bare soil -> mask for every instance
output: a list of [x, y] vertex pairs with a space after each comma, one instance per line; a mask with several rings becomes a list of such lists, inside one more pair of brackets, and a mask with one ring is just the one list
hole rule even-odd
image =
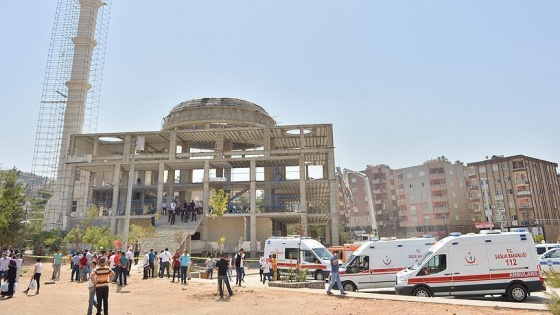
[[[258, 314], [332, 314], [356, 315], [361, 314], [445, 314], [468, 315], [525, 314], [529, 315], [550, 313], [543, 311], [530, 311], [483, 307], [462, 306], [413, 302], [403, 302], [335, 296], [326, 296], [321, 290], [319, 294], [306, 293], [296, 290], [290, 291], [262, 286], [233, 287], [234, 294], [231, 298], [219, 299], [216, 280], [193, 279], [184, 286], [176, 282], [172, 284], [168, 278], [156, 278], [142, 281], [140, 271], [133, 269], [127, 286], [121, 288], [112, 283], [109, 295], [109, 314]], [[29, 271], [19, 278], [22, 285], [12, 299], [0, 298], [0, 308], [4, 314], [48, 314], [67, 315], [86, 314], [88, 298], [87, 291], [87, 283], [70, 282], [69, 264], [62, 267], [61, 280], [53, 284], [43, 284], [49, 280], [52, 273], [52, 265], [45, 262], [42, 277], [40, 295], [34, 295], [34, 291], [27, 295], [21, 293], [29, 282], [32, 267], [26, 266]]]

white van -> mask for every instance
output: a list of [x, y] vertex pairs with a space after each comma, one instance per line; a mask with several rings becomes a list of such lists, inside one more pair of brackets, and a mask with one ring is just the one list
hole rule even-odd
[[539, 262], [541, 266], [541, 267], [544, 271], [559, 272], [560, 272], [560, 248], [554, 248], [550, 250], [539, 256]]
[[395, 286], [395, 276], [398, 271], [402, 270], [411, 265], [425, 253], [437, 241], [433, 238], [427, 237], [425, 238], [395, 239], [389, 239], [383, 238], [377, 241], [370, 241], [363, 244], [358, 248], [341, 268], [340, 273], [341, 281], [345, 291], [354, 291], [364, 289], [391, 287]]
[[333, 256], [324, 245], [317, 241], [308, 237], [290, 236], [285, 237], [272, 237], [266, 240], [264, 251], [264, 257], [276, 254], [277, 269], [282, 272], [286, 272], [290, 269], [294, 269], [297, 267], [298, 251], [301, 253], [301, 263], [300, 268], [309, 270], [309, 272], [316, 280], [323, 280], [327, 278], [331, 270], [330, 263], [330, 258]]
[[544, 291], [539, 262], [534, 246], [532, 234], [524, 232], [504, 232], [489, 230], [478, 234], [470, 233], [466, 235], [455, 233], [439, 241], [415, 264], [397, 274], [395, 290], [397, 294], [421, 296], [446, 296], [489, 295], [498, 294], [509, 297], [511, 301], [520, 302], [525, 301], [530, 292]]
[[556, 244], [546, 243], [544, 244], [539, 244], [535, 245], [536, 250], [538, 255], [541, 255], [550, 250], [556, 248], [560, 248], [560, 244]]

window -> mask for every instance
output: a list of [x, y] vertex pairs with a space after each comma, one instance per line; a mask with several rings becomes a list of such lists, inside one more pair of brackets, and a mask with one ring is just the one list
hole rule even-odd
[[75, 172], [75, 181], [79, 181], [80, 179], [80, 172], [81, 171], [77, 170]]
[[412, 173], [407, 173], [406, 177], [408, 178], [406, 179], [411, 179], [413, 177]]
[[429, 205], [428, 204], [424, 204], [424, 210], [428, 210], [429, 209]]
[[500, 184], [501, 183], [501, 179], [499, 178], [494, 178], [495, 185], [496, 184]]
[[414, 212], [416, 212], [416, 207], [417, 206], [414, 205], [410, 206], [410, 209], [411, 213]]
[[413, 188], [413, 184], [409, 184], [409, 188]]
[[454, 174], [453, 170], [450, 170], [449, 173], [450, 175], [454, 175]]
[[368, 201], [368, 197], [366, 196], [365, 195], [364, 201], [367, 202]]
[[421, 177], [425, 176], [425, 171], [420, 171], [419, 174], [420, 178]]
[[459, 221], [459, 215], [455, 215], [455, 221]]
[[485, 166], [479, 166], [478, 171], [480, 174], [486, 173], [486, 169]]
[[346, 269], [346, 273], [349, 274], [357, 273], [363, 270], [368, 270], [369, 268], [369, 257], [367, 256], [352, 256], [352, 257]]
[[418, 276], [428, 275], [432, 274], [436, 274], [446, 270], [447, 269], [446, 264], [446, 255], [444, 254], [440, 254], [442, 255], [437, 255], [433, 257], [427, 262], [419, 273]]
[[422, 193], [422, 199], [427, 199], [427, 194], [426, 193]]
[[410, 201], [414, 200], [414, 195], [412, 194], [409, 195], [409, 200], [412, 200]]
[[513, 189], [507, 189], [506, 191], [507, 195], [513, 195]]
[[506, 182], [510, 182], [511, 181], [511, 177], [509, 176], [504, 176], [504, 181]]
[[456, 203], [454, 203], [454, 208], [457, 209], [458, 208], [458, 204]]
[[504, 170], [508, 170], [509, 168], [509, 164], [507, 162], [503, 162], [505, 163], [502, 163], [502, 169]]
[[499, 171], [499, 167], [498, 164], [492, 164], [492, 169], [494, 172], [498, 172]]
[[356, 183], [357, 179], [354, 177], [352, 177], [351, 181], [352, 183]]
[[352, 188], [352, 192], [355, 193], [357, 192], [357, 188]]
[[452, 195], [454, 198], [457, 196], [456, 192], [453, 192]]
[[285, 255], [285, 259], [297, 259], [298, 257], [298, 248], [286, 248]]
[[315, 256], [311, 252], [307, 250], [303, 250], [302, 252], [301, 250], [302, 260], [302, 261], [311, 263], [315, 263], [317, 260]]
[[75, 212], [77, 211], [77, 207], [78, 203], [77, 201], [72, 201], [72, 205], [71, 212]]

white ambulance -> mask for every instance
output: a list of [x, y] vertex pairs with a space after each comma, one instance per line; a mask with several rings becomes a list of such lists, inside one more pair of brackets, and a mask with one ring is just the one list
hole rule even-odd
[[276, 254], [277, 267], [280, 272], [288, 272], [288, 270], [297, 268], [298, 250], [301, 255], [301, 263], [300, 268], [309, 270], [309, 274], [318, 280], [323, 280], [327, 278], [330, 273], [330, 258], [333, 256], [324, 245], [317, 241], [308, 237], [291, 236], [285, 237], [272, 237], [267, 239], [265, 243], [264, 253], [264, 257]]
[[523, 302], [531, 292], [544, 291], [541, 269], [531, 233], [524, 232], [507, 232], [503, 233], [498, 230], [483, 231], [479, 234], [470, 233], [466, 235], [455, 233], [439, 241], [415, 264], [397, 274], [395, 290], [397, 294], [429, 297], [434, 296], [472, 296], [497, 295], [508, 296], [510, 300], [517, 302]]
[[391, 287], [395, 286], [395, 276], [397, 272], [410, 266], [426, 252], [437, 241], [433, 238], [429, 237], [423, 238], [397, 239], [382, 238], [377, 241], [370, 241], [363, 244], [358, 248], [341, 268], [340, 273], [340, 277], [345, 291], [354, 291], [363, 289], [367, 289]]

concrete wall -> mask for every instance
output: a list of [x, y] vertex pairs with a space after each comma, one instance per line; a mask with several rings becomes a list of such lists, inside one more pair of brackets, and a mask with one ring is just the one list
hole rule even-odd
[[[226, 243], [224, 248], [228, 253], [238, 248], [238, 243], [241, 237], [245, 241], [249, 241], [244, 238], [246, 226], [244, 217], [232, 217], [224, 216], [221, 221], [221, 226], [220, 230], [222, 235], [226, 236]], [[257, 218], [257, 241], [261, 241], [261, 250], [263, 250], [265, 240], [272, 235], [272, 221], [268, 218]], [[217, 242], [220, 236], [219, 229], [219, 223], [218, 219], [210, 219], [208, 226], [208, 242]], [[247, 224], [249, 224], [249, 220], [247, 220]]]

